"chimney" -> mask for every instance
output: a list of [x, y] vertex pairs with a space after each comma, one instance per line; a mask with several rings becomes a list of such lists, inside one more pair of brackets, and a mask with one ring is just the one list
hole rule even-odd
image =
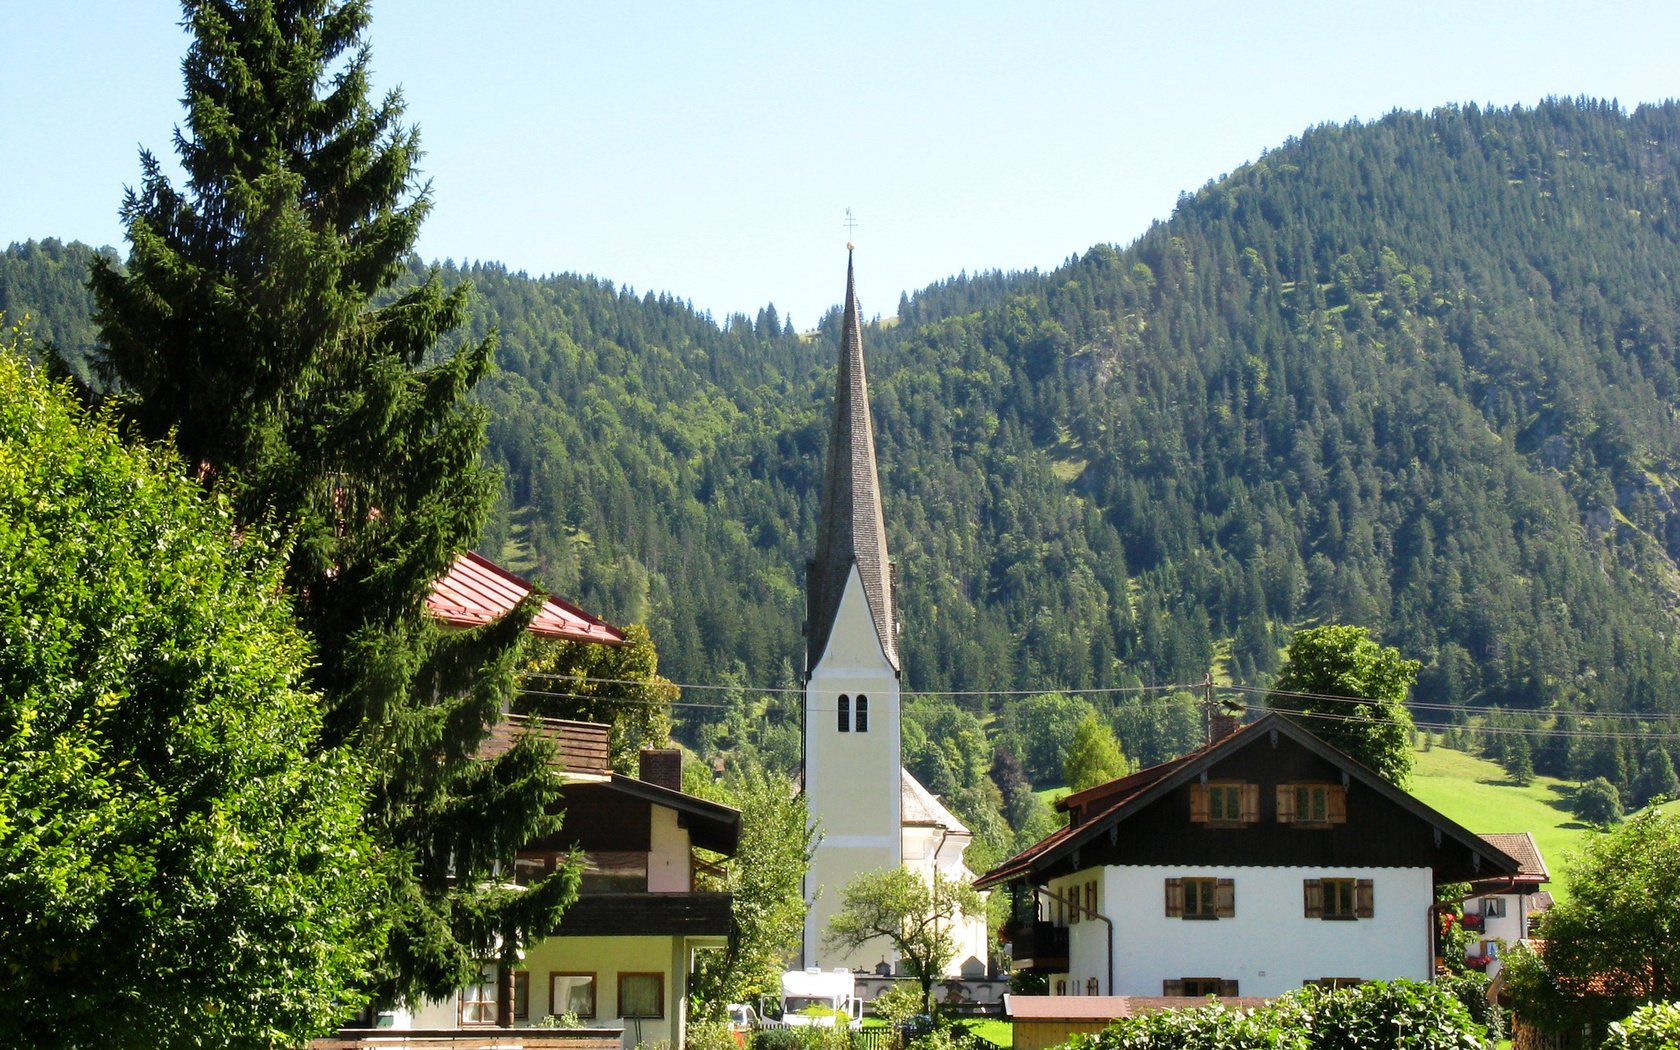
[[1207, 744], [1211, 746], [1242, 727], [1241, 710], [1234, 711], [1221, 705], [1216, 705], [1208, 710], [1207, 735]]
[[665, 749], [644, 749], [640, 751], [639, 780], [675, 791], [682, 791], [682, 755], [680, 750], [675, 748]]

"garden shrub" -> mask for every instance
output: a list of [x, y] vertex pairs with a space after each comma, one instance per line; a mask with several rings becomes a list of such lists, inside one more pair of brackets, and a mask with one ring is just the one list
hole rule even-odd
[[1680, 1050], [1680, 1003], [1663, 1002], [1649, 1004], [1640, 1007], [1624, 1020], [1610, 1024], [1608, 1034], [1602, 1046], [1604, 1050]]

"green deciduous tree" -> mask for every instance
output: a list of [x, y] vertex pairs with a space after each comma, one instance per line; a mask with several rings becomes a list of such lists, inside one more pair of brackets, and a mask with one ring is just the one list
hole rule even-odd
[[1289, 647], [1286, 662], [1267, 698], [1268, 707], [1304, 715], [1308, 730], [1398, 785], [1405, 786], [1412, 766], [1410, 739], [1414, 726], [1405, 702], [1416, 677], [1419, 662], [1403, 658], [1397, 648], [1380, 646], [1363, 626], [1329, 625], [1298, 631]]
[[319, 746], [321, 710], [304, 682], [311, 655], [279, 588], [285, 550], [271, 527], [240, 522], [220, 492], [202, 493], [168, 452], [124, 446], [110, 420], [86, 417], [68, 393], [34, 378], [14, 348], [0, 348], [0, 652], [0, 978], [9, 1005], [0, 1014], [0, 1045], [38, 1047], [301, 1046], [358, 1004], [354, 988], [383, 940], [377, 848], [360, 826], [368, 771], [353, 748]]
[[392, 935], [375, 985], [384, 997], [445, 994], [492, 950], [508, 951], [551, 928], [572, 889], [569, 879], [550, 879], [516, 895], [494, 889], [519, 843], [551, 830], [555, 785], [536, 744], [525, 743], [491, 763], [475, 760], [478, 742], [506, 705], [526, 612], [481, 631], [445, 635], [424, 616], [423, 600], [431, 584], [480, 533], [497, 481], [478, 461], [485, 425], [468, 392], [490, 367], [493, 340], [439, 347], [466, 318], [468, 289], [444, 291], [436, 275], [396, 287], [430, 201], [416, 177], [417, 132], [401, 124], [401, 97], [370, 101], [364, 0], [186, 0], [185, 126], [175, 137], [186, 185], [177, 189], [149, 153], [142, 156], [143, 178], [122, 206], [132, 250], [124, 270], [97, 259], [92, 274], [103, 345], [96, 362], [123, 414], [146, 436], [171, 439], [198, 476], [233, 480], [242, 521], [280, 514], [298, 537], [284, 582], [319, 657], [312, 681], [324, 695], [328, 743], [348, 743], [378, 760], [368, 825], [386, 848]]
[[970, 885], [934, 873], [931, 883], [909, 869], [900, 867], [859, 874], [843, 887], [841, 908], [830, 920], [824, 943], [849, 951], [882, 939], [891, 945], [908, 971], [920, 981], [926, 1011], [933, 1012], [932, 984], [956, 954], [957, 944], [951, 932], [958, 918], [982, 915], [984, 906], [978, 893]]
[[1092, 711], [1079, 723], [1069, 744], [1064, 762], [1064, 777], [1069, 788], [1076, 792], [1123, 776], [1130, 771], [1131, 766], [1110, 726]]
[[646, 628], [638, 624], [625, 628], [625, 644], [615, 647], [586, 642], [561, 641], [538, 643], [524, 667], [526, 686], [515, 704], [515, 710], [547, 716], [605, 723], [611, 726], [610, 741], [613, 767], [624, 774], [636, 774], [642, 748], [663, 747], [670, 741], [671, 705], [679, 696], [679, 687], [658, 674], [658, 654]]
[[1601, 776], [1581, 786], [1577, 791], [1572, 803], [1574, 814], [1587, 823], [1598, 825], [1614, 824], [1622, 820], [1624, 811], [1619, 793], [1614, 785]]
[[731, 892], [736, 931], [734, 944], [719, 966], [708, 963], [694, 992], [696, 1011], [720, 1010], [730, 1002], [748, 1002], [778, 992], [780, 974], [800, 946], [806, 912], [803, 884], [815, 843], [815, 830], [810, 822], [804, 796], [786, 773], [752, 767], [732, 771], [723, 781], [696, 786], [701, 793], [742, 810], [741, 838], [735, 858], [728, 863], [724, 888]]
[[1589, 836], [1568, 869], [1570, 896], [1547, 912], [1541, 953], [1512, 953], [1505, 966], [1517, 965], [1508, 978], [1514, 1012], [1525, 1021], [1551, 1031], [1578, 1030], [1583, 1023], [1602, 1024], [1625, 1017], [1639, 1003], [1680, 1000], [1680, 816], [1648, 809], [1609, 831]]

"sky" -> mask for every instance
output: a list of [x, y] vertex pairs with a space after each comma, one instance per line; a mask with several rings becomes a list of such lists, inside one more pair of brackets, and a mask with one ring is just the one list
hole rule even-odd
[[[866, 314], [892, 314], [900, 295], [964, 271], [1050, 269], [1097, 243], [1127, 244], [1170, 214], [1176, 199], [1314, 126], [1463, 102], [1530, 105], [1548, 96], [1614, 97], [1627, 107], [1680, 96], [1680, 5], [1670, 0], [1596, 4], [1527, 0], [1521, 3], [1105, 2], [624, 2], [374, 0], [369, 40], [378, 90], [400, 88], [421, 134], [434, 207], [416, 248], [425, 259], [492, 260], [529, 274], [586, 273], [641, 291], [669, 292], [718, 318], [772, 304], [805, 329], [843, 295], [847, 207], [855, 214], [859, 294]], [[137, 183], [142, 146], [167, 159], [182, 115], [179, 65], [188, 43], [176, 4], [159, 0], [0, 0], [0, 244], [50, 237], [125, 248], [119, 210], [124, 187]]]

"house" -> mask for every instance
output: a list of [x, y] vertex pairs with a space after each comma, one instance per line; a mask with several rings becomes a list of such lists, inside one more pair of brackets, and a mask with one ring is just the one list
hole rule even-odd
[[[840, 906], [844, 885], [860, 874], [903, 866], [930, 881], [935, 873], [969, 880], [961, 852], [973, 838], [968, 829], [902, 767], [901, 650], [896, 567], [890, 559], [876, 461], [852, 255], [850, 245], [833, 408], [815, 548], [806, 572], [803, 781], [810, 816], [821, 832], [806, 879], [807, 916], [800, 965], [869, 971], [892, 964], [893, 948], [883, 939], [846, 953], [824, 943], [828, 922]], [[951, 978], [986, 969], [988, 933], [983, 915], [961, 919], [954, 935], [960, 947], [947, 972]]]
[[1274, 996], [1306, 984], [1432, 977], [1435, 884], [1517, 877], [1521, 864], [1496, 845], [1464, 829], [1320, 739], [1285, 714], [1271, 712], [1180, 758], [1069, 796], [1059, 803], [1070, 823], [982, 877], [977, 886], [1008, 888], [1012, 917], [1006, 928], [1018, 968], [1046, 975], [1053, 995]]
[[[583, 1029], [602, 1029], [614, 1045], [683, 1045], [689, 976], [698, 952], [726, 949], [734, 932], [730, 893], [697, 891], [696, 874], [714, 862], [700, 860], [697, 850], [731, 858], [738, 847], [741, 816], [737, 810], [681, 791], [681, 752], [669, 749], [643, 751], [637, 778], [615, 773], [611, 767], [609, 725], [509, 714], [485, 737], [478, 754], [487, 758], [506, 752], [523, 734], [538, 734], [554, 746], [552, 765], [563, 785], [557, 806], [565, 815], [560, 833], [519, 848], [508, 886], [527, 885], [580, 851], [584, 866], [579, 896], [549, 935], [526, 950], [517, 969], [505, 970], [487, 961], [476, 980], [451, 997], [381, 1016], [382, 1026], [429, 1034], [534, 1026], [551, 1016], [574, 1016]], [[427, 598], [427, 608], [444, 626], [465, 629], [492, 623], [527, 599], [533, 590], [526, 581], [470, 551], [458, 557]], [[528, 631], [541, 638], [620, 645], [626, 640], [619, 629], [559, 599], [547, 597], [537, 611]]]
[[580, 1027], [622, 1030], [622, 1045], [683, 1045], [688, 985], [699, 951], [727, 949], [734, 931], [730, 893], [697, 891], [695, 875], [707, 866], [696, 850], [732, 857], [740, 840], [740, 811], [681, 791], [681, 752], [666, 749], [643, 751], [638, 778], [611, 772], [606, 725], [512, 716], [485, 744], [487, 754], [508, 747], [519, 732], [537, 732], [556, 742], [556, 765], [565, 781], [559, 806], [566, 813], [562, 830], [549, 840], [529, 843], [519, 850], [512, 882], [522, 885], [554, 870], [574, 849], [581, 852], [584, 866], [579, 896], [563, 915], [556, 930], [524, 952], [519, 969], [503, 976], [488, 962], [479, 979], [449, 1001], [431, 1002], [401, 1018], [400, 1027], [436, 1029], [494, 1028], [504, 1012], [514, 1027], [536, 1026], [550, 1016], [574, 1015]]
[[1531, 835], [1524, 833], [1483, 834], [1482, 838], [1519, 862], [1519, 870], [1515, 876], [1475, 880], [1463, 903], [1462, 921], [1475, 938], [1466, 948], [1466, 958], [1472, 967], [1483, 968], [1490, 978], [1496, 976], [1501, 968], [1500, 955], [1504, 949], [1528, 939], [1533, 919], [1551, 905], [1551, 895], [1539, 888], [1549, 881], [1549, 873], [1539, 849]]

